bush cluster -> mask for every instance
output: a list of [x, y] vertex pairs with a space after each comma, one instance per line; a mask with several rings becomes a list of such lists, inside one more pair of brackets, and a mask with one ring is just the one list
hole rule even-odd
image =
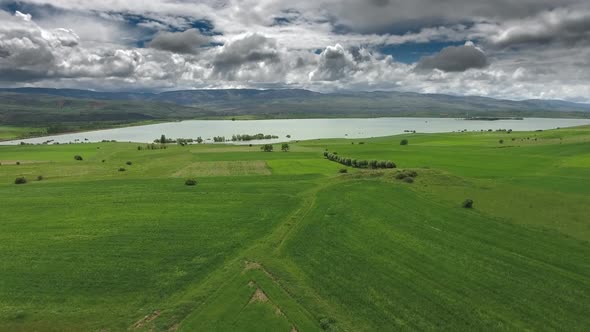
[[324, 157], [332, 161], [337, 162], [343, 165], [358, 168], [369, 168], [373, 169], [384, 168], [396, 168], [396, 164], [390, 161], [364, 160], [358, 160], [340, 156], [335, 152], [334, 153], [324, 152]]
[[27, 182], [26, 178], [24, 177], [18, 177], [16, 178], [14, 183], [17, 184], [26, 184]]
[[272, 144], [266, 144], [262, 146], [261, 145], [261, 150], [265, 152], [272, 152], [274, 148]]
[[462, 203], [462, 207], [464, 208], [468, 208], [469, 209], [473, 208], [474, 201], [471, 199], [467, 199]]
[[414, 178], [418, 176], [418, 174], [416, 171], [412, 170], [404, 170], [396, 173], [395, 176], [396, 179], [404, 181], [408, 183], [412, 183], [414, 182]]
[[139, 146], [138, 145], [137, 150], [152, 150], [167, 149], [167, 146], [165, 145], [151, 143], [151, 144], [146, 145], [145, 147]]

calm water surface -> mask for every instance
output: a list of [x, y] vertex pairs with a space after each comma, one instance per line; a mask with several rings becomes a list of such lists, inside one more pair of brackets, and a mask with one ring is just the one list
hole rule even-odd
[[[367, 138], [402, 134], [406, 130], [414, 130], [419, 133], [432, 133], [449, 132], [465, 130], [472, 131], [504, 129], [510, 129], [517, 131], [542, 130], [575, 126], [590, 124], [590, 119], [572, 119], [526, 118], [522, 120], [473, 121], [460, 119], [438, 118], [372, 118], [370, 119], [300, 119], [236, 121], [226, 120], [195, 120], [102, 130], [89, 132], [57, 135], [13, 141], [4, 142], [0, 144], [41, 143], [48, 141], [66, 143], [79, 141], [84, 142], [99, 142], [103, 140], [114, 140], [124, 142], [151, 142], [163, 134], [170, 138], [196, 138], [200, 136], [208, 142], [215, 136], [224, 136], [230, 139], [233, 134], [255, 134], [260, 133], [279, 136], [279, 139], [263, 141], [272, 142], [328, 138]], [[249, 143], [260, 143], [260, 141], [250, 141]]]

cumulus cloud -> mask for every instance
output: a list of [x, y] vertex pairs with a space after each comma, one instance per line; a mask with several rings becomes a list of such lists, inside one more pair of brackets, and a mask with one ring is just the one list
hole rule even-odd
[[245, 71], [260, 69], [262, 70], [280, 62], [280, 53], [276, 41], [259, 34], [248, 34], [248, 35], [228, 43], [221, 48], [212, 61], [214, 72], [227, 79], [234, 79]]
[[207, 45], [210, 41], [210, 37], [201, 34], [199, 30], [195, 29], [190, 29], [180, 32], [159, 31], [148, 45], [149, 47], [161, 50], [168, 51], [175, 53], [194, 54], [198, 53], [203, 45]]
[[[15, 6], [20, 12], [7, 13], [0, 10], [0, 86], [30, 85], [64, 87], [87, 87], [95, 89], [166, 89], [248, 87], [296, 87], [324, 91], [343, 89], [372, 90], [371, 89], [479, 95], [508, 98], [560, 98], [587, 101], [590, 94], [589, 40], [590, 3], [582, 0], [528, 0], [512, 1], [458, 0], [439, 1], [431, 0], [305, 0], [296, 2], [284, 0], [174, 0], [118, 0], [106, 1], [84, 0], [19, 0]], [[424, 53], [405, 52], [406, 58], [397, 55], [410, 45], [424, 45]], [[472, 44], [444, 48], [440, 45], [463, 43], [469, 40], [476, 41], [481, 49]], [[212, 31], [203, 35], [196, 28]], [[402, 63], [397, 58], [413, 63]]]
[[488, 64], [488, 60], [484, 52], [478, 48], [473, 45], [473, 43], [469, 42], [462, 46], [450, 46], [443, 49], [438, 53], [434, 55], [422, 57], [415, 68], [418, 70], [428, 70], [437, 69], [448, 72], [462, 72], [472, 68], [485, 68]]
[[335, 46], [329, 46], [321, 53], [318, 67], [310, 73], [310, 80], [329, 81], [333, 81], [345, 78], [355, 71], [355, 62], [352, 55], [348, 52], [340, 45], [336, 44]]

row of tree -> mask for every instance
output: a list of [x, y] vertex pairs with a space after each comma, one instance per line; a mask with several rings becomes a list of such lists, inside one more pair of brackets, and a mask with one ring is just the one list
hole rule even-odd
[[[175, 139], [167, 138], [163, 134], [159, 139], [155, 139], [153, 143], [166, 144], [177, 143], [182, 146], [189, 144], [196, 143], [200, 144], [204, 141], [202, 137], [199, 137], [195, 139], [189, 138], [179, 138]], [[278, 139], [279, 137], [275, 135], [267, 135], [259, 133], [254, 135], [245, 134], [239, 135], [233, 135], [231, 139], [232, 142], [240, 141], [263, 140], [274, 139]], [[213, 136], [213, 141], [217, 143], [222, 143], [230, 140], [224, 136]]]
[[163, 135], [158, 139], [154, 139], [154, 143], [164, 144], [168, 144], [177, 143], [182, 146], [193, 143], [198, 143], [200, 144], [204, 141], [201, 136], [195, 139], [191, 138], [180, 138], [174, 139], [168, 138], [167, 139], [165, 135]]
[[147, 144], [144, 148], [143, 146], [139, 146], [138, 145], [137, 150], [154, 150], [165, 149], [167, 148], [166, 145], [151, 143], [152, 144]]
[[[261, 150], [265, 152], [271, 152], [275, 149], [274, 148], [272, 144], [266, 144], [261, 146]], [[281, 147], [281, 151], [285, 152], [289, 152], [290, 148], [289, 144], [287, 143], [283, 143]]]
[[232, 141], [245, 141], [258, 140], [273, 139], [277, 139], [280, 137], [273, 135], [267, 135], [259, 133], [260, 134], [250, 135], [246, 134], [240, 135], [233, 135], [232, 137]]
[[396, 168], [396, 164], [390, 161], [366, 160], [360, 160], [343, 157], [339, 156], [335, 153], [324, 152], [324, 157], [331, 161], [338, 162], [343, 165], [358, 168], [368, 168], [372, 169], [385, 168]]

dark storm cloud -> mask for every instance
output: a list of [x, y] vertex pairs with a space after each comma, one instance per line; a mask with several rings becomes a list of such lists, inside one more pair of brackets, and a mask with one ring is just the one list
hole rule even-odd
[[210, 41], [210, 37], [201, 34], [199, 30], [195, 29], [190, 29], [182, 32], [171, 32], [163, 31], [158, 33], [148, 45], [148, 47], [175, 53], [190, 54], [195, 54], [199, 52], [202, 46], [207, 45]]
[[409, 1], [405, 0], [341, 0], [337, 1], [319, 0], [322, 8], [326, 8], [333, 18], [335, 24], [346, 27], [352, 31], [367, 33], [384, 33], [388, 31], [401, 32], [397, 30], [410, 27], [416, 28], [477, 21], [482, 20], [499, 20], [518, 19], [538, 14], [556, 8], [584, 4], [583, 0], [448, 0], [444, 1], [422, 0]]
[[267, 38], [259, 34], [252, 34], [225, 45], [219, 54], [217, 54], [213, 61], [213, 66], [216, 72], [224, 74], [238, 69], [243, 66], [258, 63], [275, 63], [280, 61], [280, 57], [275, 40]]
[[563, 9], [556, 9], [558, 10], [549, 11], [531, 19], [508, 23], [501, 31], [491, 38], [493, 45], [504, 48], [508, 47], [534, 44], [539, 45], [550, 44], [554, 43], [568, 45], [583, 44], [590, 45], [590, 11], [578, 11]]
[[485, 68], [488, 64], [488, 60], [486, 56], [483, 52], [472, 45], [468, 44], [463, 46], [450, 46], [445, 48], [435, 55], [427, 56], [421, 58], [416, 67], [417, 70], [428, 70], [437, 69], [449, 72], [462, 72], [472, 68]]

